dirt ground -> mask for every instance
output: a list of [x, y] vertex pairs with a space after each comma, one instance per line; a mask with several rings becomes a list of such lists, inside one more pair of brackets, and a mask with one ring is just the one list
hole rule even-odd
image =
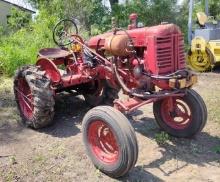
[[[81, 124], [80, 124], [85, 113], [89, 110], [82, 97], [72, 97], [68, 95], [61, 95], [57, 98], [56, 113], [53, 126], [36, 131], [23, 127], [18, 124], [20, 118], [17, 113], [11, 89], [11, 79], [0, 78], [0, 181], [104, 181], [118, 181], [110, 178], [97, 170], [90, 161], [86, 155], [82, 141]], [[195, 86], [195, 90], [201, 94], [207, 104], [209, 117], [207, 125], [201, 133], [192, 139], [177, 139], [172, 137], [162, 145], [158, 145], [155, 135], [161, 132], [155, 122], [152, 112], [152, 105], [144, 106], [134, 115], [128, 117], [136, 130], [139, 147], [139, 155], [137, 164], [129, 174], [118, 180], [121, 181], [146, 181], [150, 182], [171, 181], [194, 181], [203, 181], [216, 182], [220, 181], [220, 73], [205, 73], [199, 75], [199, 83]]]

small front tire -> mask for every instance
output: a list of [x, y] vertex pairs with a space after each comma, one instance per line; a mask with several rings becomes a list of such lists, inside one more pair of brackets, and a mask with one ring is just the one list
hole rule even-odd
[[120, 177], [126, 174], [135, 164], [137, 160], [138, 154], [138, 147], [135, 132], [133, 128], [126, 117], [119, 111], [109, 106], [99, 106], [92, 109], [87, 113], [83, 119], [83, 138], [87, 153], [90, 158], [95, 166], [101, 171], [106, 174], [114, 178]]
[[[160, 127], [160, 128], [168, 133], [173, 136], [178, 137], [191, 137], [195, 135], [201, 131], [204, 127], [207, 121], [207, 109], [205, 104], [203, 100], [200, 95], [190, 88], [183, 97], [172, 97], [163, 99], [158, 101], [153, 104], [153, 110], [156, 122]], [[173, 109], [174, 110], [170, 109], [170, 105], [171, 101], [173, 104]]]

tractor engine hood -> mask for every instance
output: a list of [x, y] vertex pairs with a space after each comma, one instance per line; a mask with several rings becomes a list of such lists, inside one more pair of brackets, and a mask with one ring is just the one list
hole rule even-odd
[[[147, 37], [151, 37], [153, 36], [157, 37], [161, 37], [173, 34], [181, 34], [180, 28], [177, 26], [173, 24], [161, 24], [161, 25], [149, 27], [139, 28], [134, 29], [130, 30], [126, 30], [129, 35], [132, 39], [135, 47], [146, 47], [147, 45]], [[105, 43], [105, 39], [113, 35], [113, 32], [110, 32], [106, 33], [99, 35], [93, 37], [88, 40], [87, 44], [90, 48], [94, 49], [98, 48], [103, 47]], [[117, 34], [125, 34], [125, 32], [123, 31], [118, 31]]]

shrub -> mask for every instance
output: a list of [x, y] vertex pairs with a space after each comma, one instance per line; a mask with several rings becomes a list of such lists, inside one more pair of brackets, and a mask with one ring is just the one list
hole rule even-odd
[[170, 140], [170, 136], [166, 133], [162, 131], [162, 132], [156, 134], [155, 137], [156, 142], [160, 145], [164, 145], [165, 144]]
[[22, 28], [16, 32], [11, 34], [10, 35], [1, 37], [0, 43], [0, 66], [2, 70], [6, 75], [11, 76], [13, 75], [15, 70], [19, 67], [26, 64], [32, 64], [36, 62], [36, 59], [38, 50], [44, 47], [49, 47], [54, 46], [54, 44], [52, 38], [52, 30], [57, 20], [57, 18], [52, 16], [50, 16], [44, 11], [41, 12], [41, 13], [35, 21], [31, 23], [28, 27]]
[[27, 27], [31, 21], [31, 13], [24, 11], [21, 10], [17, 8], [12, 8], [11, 11], [10, 17], [8, 19], [8, 27], [10, 31], [18, 30], [23, 27]]

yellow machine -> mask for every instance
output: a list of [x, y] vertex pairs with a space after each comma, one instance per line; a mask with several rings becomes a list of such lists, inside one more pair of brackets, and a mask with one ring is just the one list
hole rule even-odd
[[211, 40], [207, 42], [203, 37], [199, 37], [199, 36], [193, 39], [191, 43], [191, 48], [189, 52], [188, 51], [188, 56], [187, 63], [190, 68], [196, 71], [202, 72], [211, 70], [213, 67], [219, 64], [220, 64], [220, 40]]
[[193, 1], [191, 0], [190, 3], [189, 26], [188, 39], [191, 46], [189, 52], [188, 50], [187, 62], [188, 66], [193, 70], [201, 72], [208, 71], [209, 71], [215, 66], [219, 64], [220, 64], [220, 21], [215, 21], [213, 17], [207, 16], [208, 12], [208, 1], [206, 4], [206, 13], [202, 12], [198, 12], [197, 15], [198, 23], [200, 27], [199, 29], [195, 29], [193, 33], [192, 28], [192, 19]]

